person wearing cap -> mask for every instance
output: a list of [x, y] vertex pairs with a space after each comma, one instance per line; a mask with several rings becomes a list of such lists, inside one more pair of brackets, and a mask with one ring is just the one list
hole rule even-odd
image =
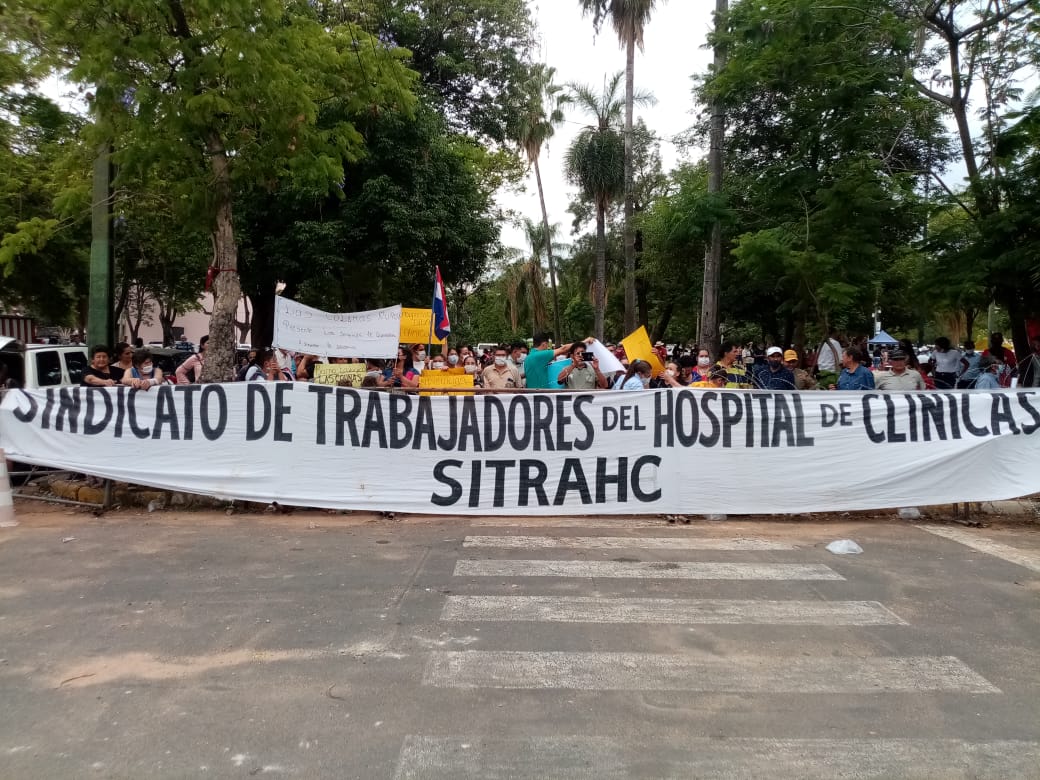
[[654, 345], [654, 351], [663, 364], [668, 361], [668, 355], [666, 346], [663, 341], [657, 341]]
[[925, 382], [921, 374], [917, 371], [907, 367], [908, 356], [902, 349], [895, 349], [889, 355], [890, 369], [876, 372], [875, 379], [875, 386], [877, 390], [897, 391], [918, 390], [926, 389]]
[[756, 389], [769, 390], [792, 390], [796, 389], [794, 374], [783, 363], [783, 350], [776, 346], [770, 346], [765, 351], [765, 365], [755, 366], [753, 374], [753, 385]]
[[786, 350], [783, 355], [784, 363], [787, 368], [794, 374], [795, 380], [795, 388], [798, 390], [814, 390], [818, 389], [818, 385], [809, 372], [799, 367], [799, 358], [798, 353], [794, 350]]

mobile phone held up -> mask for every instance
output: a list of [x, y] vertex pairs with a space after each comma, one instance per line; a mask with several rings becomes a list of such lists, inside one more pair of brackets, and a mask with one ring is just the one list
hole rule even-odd
[[589, 351], [585, 351], [582, 355], [583, 361], [587, 362], [591, 362], [595, 357], [593, 352]]

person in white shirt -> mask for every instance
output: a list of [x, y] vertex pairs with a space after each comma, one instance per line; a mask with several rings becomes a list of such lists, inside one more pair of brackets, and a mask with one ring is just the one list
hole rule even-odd
[[822, 342], [817, 351], [815, 364], [817, 369], [817, 379], [820, 387], [824, 388], [837, 383], [842, 367], [842, 360], [843, 348], [837, 337], [837, 329], [830, 327], [827, 338]]
[[936, 339], [935, 344], [936, 349], [933, 358], [935, 386], [937, 390], [954, 388], [958, 377], [967, 367], [967, 362], [962, 354], [958, 349], [952, 348], [950, 340], [944, 336]]

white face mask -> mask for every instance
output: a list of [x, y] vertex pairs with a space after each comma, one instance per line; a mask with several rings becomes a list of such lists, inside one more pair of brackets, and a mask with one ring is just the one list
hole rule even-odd
[[444, 369], [445, 365], [442, 361], [436, 361], [432, 363], [432, 368], [435, 370], [439, 370]]
[[674, 377], [675, 375], [675, 371], [671, 369], [667, 369], [665, 373], [670, 377]]
[[641, 376], [640, 379], [644, 387], [648, 386], [650, 382], [650, 377]]
[[448, 357], [448, 361], [451, 365], [455, 365], [458, 363], [459, 359], [458, 355], [449, 355]]
[[416, 359], [421, 361], [426, 359], [426, 353], [424, 350], [420, 350], [420, 351], [416, 353]]
[[506, 365], [506, 357], [501, 357], [495, 356], [494, 361], [495, 365], [500, 367]]
[[522, 364], [525, 360], [527, 356], [525, 353], [520, 353], [519, 357], [517, 358], [517, 362], [518, 364]]
[[699, 356], [697, 360], [699, 366], [705, 366], [709, 365], [711, 361], [709, 357], [703, 356]]
[[472, 374], [476, 373], [477, 367], [475, 364], [468, 364], [464, 366], [466, 374]]
[[146, 364], [142, 364], [139, 369], [141, 374], [145, 376], [151, 376], [154, 372], [154, 365], [150, 363]]

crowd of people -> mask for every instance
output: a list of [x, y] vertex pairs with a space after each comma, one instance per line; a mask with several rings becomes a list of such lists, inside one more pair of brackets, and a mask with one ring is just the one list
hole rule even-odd
[[[795, 349], [724, 342], [714, 354], [709, 348], [674, 346], [670, 351], [659, 341], [653, 350], [664, 371], [656, 371], [647, 359], [628, 359], [623, 346], [610, 343], [603, 345], [622, 370], [605, 371], [593, 348], [594, 338], [553, 346], [550, 332], [536, 333], [530, 344], [521, 340], [477, 352], [466, 343], [429, 353], [427, 344], [400, 345], [396, 359], [323, 358], [271, 348], [250, 351], [242, 360], [233, 379], [241, 381], [313, 381], [316, 366], [322, 362], [365, 364], [360, 387], [409, 390], [420, 387], [420, 376], [429, 372], [472, 375], [474, 387], [503, 392], [522, 390], [634, 390], [673, 387], [785, 390], [868, 390], [905, 391], [935, 389], [990, 389], [1040, 386], [1040, 336], [1031, 341], [1031, 353], [1020, 363], [999, 332], [992, 334], [986, 349], [979, 353], [970, 339], [957, 349], [945, 336], [936, 340], [934, 351], [923, 363], [910, 341], [870, 349], [865, 341], [844, 344], [833, 330], [814, 352], [801, 356]], [[143, 391], [163, 383], [198, 383], [205, 363], [208, 337], [201, 338], [198, 350], [167, 375], [154, 363], [150, 349], [119, 343], [114, 350], [98, 345], [91, 350], [91, 363], [81, 383], [88, 386], [126, 386]], [[339, 383], [350, 385], [358, 383], [359, 371]]]

